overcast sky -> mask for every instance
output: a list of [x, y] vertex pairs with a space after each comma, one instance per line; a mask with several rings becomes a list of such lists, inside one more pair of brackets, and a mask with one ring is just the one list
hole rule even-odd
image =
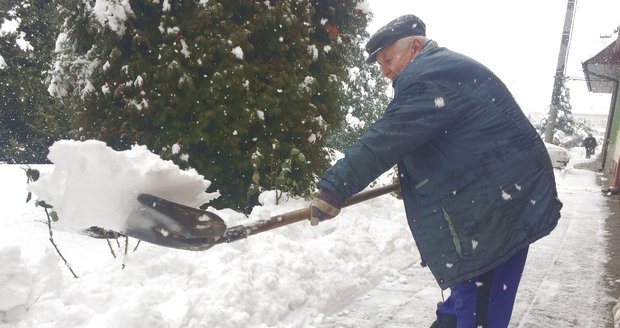
[[[408, 0], [368, 0], [375, 17], [367, 29], [371, 34], [391, 20], [401, 15], [411, 13], [421, 18], [427, 26], [427, 36], [437, 41], [441, 45], [474, 58], [493, 70], [507, 85], [525, 112], [547, 112], [551, 99], [551, 94], [566, 10], [567, 0], [532, 0], [510, 1], [484, 0], [436, 0], [430, 1]], [[583, 79], [582, 63], [600, 51], [616, 38], [614, 31], [620, 24], [620, 0], [578, 0], [566, 72], [568, 76]], [[573, 113], [588, 113], [605, 114], [609, 111], [610, 95], [599, 95], [588, 92], [585, 81], [572, 81], [568, 85], [571, 90]], [[599, 37], [606, 34], [614, 37], [605, 39]]]

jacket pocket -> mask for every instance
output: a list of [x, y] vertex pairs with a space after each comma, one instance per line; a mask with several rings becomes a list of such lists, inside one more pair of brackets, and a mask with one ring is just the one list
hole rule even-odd
[[444, 217], [448, 222], [456, 250], [463, 259], [467, 259], [482, 253], [492, 256], [502, 252], [512, 231], [517, 212], [513, 207], [515, 205], [508, 196], [509, 192], [493, 188], [481, 189], [443, 197], [442, 202]]

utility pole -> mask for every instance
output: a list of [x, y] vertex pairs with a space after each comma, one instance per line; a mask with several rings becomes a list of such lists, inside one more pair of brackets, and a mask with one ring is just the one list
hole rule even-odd
[[558, 108], [560, 101], [561, 88], [563, 83], [566, 63], [568, 56], [568, 50], [570, 41], [576, 6], [576, 0], [568, 0], [564, 24], [561, 41], [553, 88], [551, 102], [547, 120], [547, 124], [544, 135], [544, 141], [550, 143], [552, 142], [555, 131], [555, 125], [557, 118]]

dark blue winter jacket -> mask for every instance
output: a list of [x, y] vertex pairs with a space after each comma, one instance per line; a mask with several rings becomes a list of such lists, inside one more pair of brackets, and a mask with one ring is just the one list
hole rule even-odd
[[431, 270], [442, 289], [477, 276], [497, 266], [517, 252], [550, 232], [557, 224], [562, 203], [558, 200], [553, 169], [543, 142], [505, 86], [490, 70], [470, 58], [443, 48], [436, 47], [417, 56], [401, 73], [394, 83], [395, 93], [382, 118], [371, 125], [369, 129], [319, 181], [318, 186], [331, 190], [343, 201], [360, 191], [381, 174], [397, 163], [408, 223], [422, 258]]

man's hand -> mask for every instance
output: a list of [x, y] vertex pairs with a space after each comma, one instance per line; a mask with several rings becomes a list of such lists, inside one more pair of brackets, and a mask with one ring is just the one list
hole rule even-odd
[[311, 211], [311, 216], [310, 221], [312, 226], [318, 225], [319, 222], [330, 219], [336, 216], [340, 213], [341, 203], [338, 199], [333, 193], [326, 189], [320, 189], [318, 193], [312, 200], [310, 205]]

